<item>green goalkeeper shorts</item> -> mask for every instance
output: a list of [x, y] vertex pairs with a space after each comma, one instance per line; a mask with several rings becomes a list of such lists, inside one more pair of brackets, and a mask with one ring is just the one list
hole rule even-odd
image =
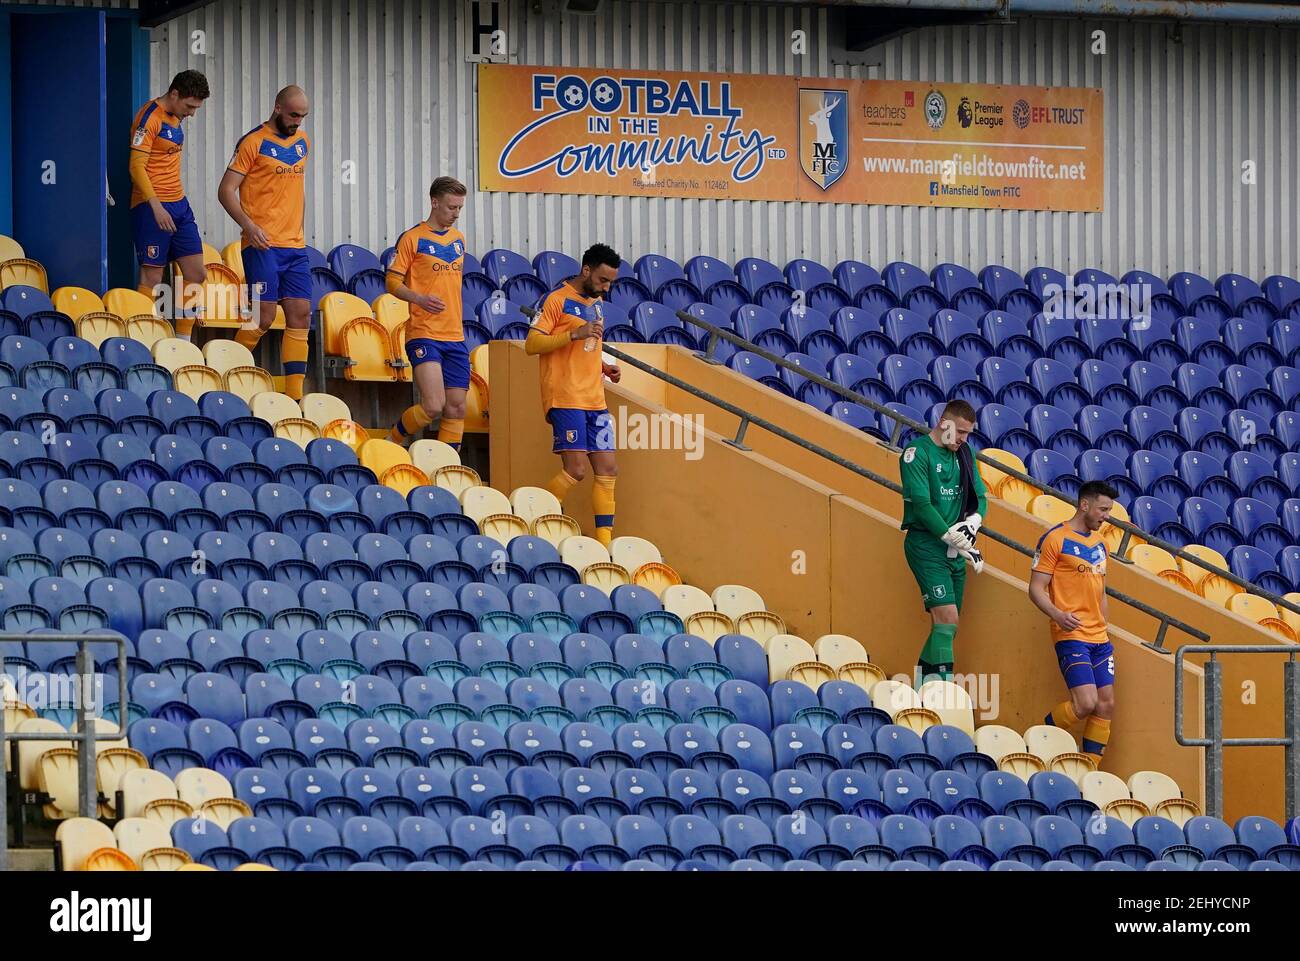
[[935, 607], [952, 604], [961, 607], [966, 575], [965, 561], [962, 557], [948, 558], [946, 545], [929, 533], [913, 529], [907, 532], [904, 542], [904, 552], [909, 567], [920, 589], [924, 606], [927, 611]]

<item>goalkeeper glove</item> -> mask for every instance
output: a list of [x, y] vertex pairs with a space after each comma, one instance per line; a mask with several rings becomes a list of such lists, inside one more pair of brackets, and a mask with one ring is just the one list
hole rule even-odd
[[962, 521], [951, 526], [942, 537], [943, 543], [959, 552], [970, 551], [974, 546], [974, 532]]
[[981, 574], [984, 568], [984, 561], [982, 553], [975, 547], [970, 550], [961, 552], [961, 555], [972, 564], [975, 574]]

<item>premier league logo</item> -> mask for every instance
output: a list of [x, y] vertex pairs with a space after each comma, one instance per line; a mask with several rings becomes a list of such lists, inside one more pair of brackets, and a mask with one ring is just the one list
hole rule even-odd
[[841, 90], [799, 90], [800, 146], [800, 160], [803, 171], [821, 190], [827, 190], [844, 174], [848, 165], [848, 92]]

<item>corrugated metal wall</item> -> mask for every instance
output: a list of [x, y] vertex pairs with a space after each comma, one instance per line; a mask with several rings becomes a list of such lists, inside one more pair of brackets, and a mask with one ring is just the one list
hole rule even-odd
[[[1163, 275], [1186, 268], [1213, 276], [1232, 270], [1259, 278], [1273, 272], [1298, 274], [1297, 162], [1300, 86], [1296, 30], [1184, 25], [1178, 39], [1168, 23], [1026, 19], [1014, 24], [925, 29], [894, 39], [862, 55], [838, 50], [834, 9], [738, 5], [605, 2], [600, 16], [557, 15], [554, 2], [511, 1], [512, 44], [521, 63], [915, 80], [1102, 87], [1106, 98], [1106, 195], [1102, 214], [478, 193], [475, 187], [473, 66], [464, 60], [464, 4], [382, 0], [221, 0], [154, 30], [153, 81], [159, 91], [179, 68], [195, 67], [208, 73], [216, 94], [188, 131], [184, 176], [206, 238], [219, 245], [236, 235], [214, 192], [237, 137], [269, 115], [275, 91], [288, 82], [301, 82], [314, 100], [307, 128], [316, 141], [309, 179], [308, 241], [323, 249], [346, 240], [380, 251], [427, 212], [427, 185], [437, 173], [457, 174], [472, 187], [463, 226], [475, 253], [505, 245], [530, 255], [548, 247], [576, 251], [595, 239], [611, 242], [630, 259], [652, 250], [680, 259], [705, 252], [731, 260], [757, 253], [779, 263], [801, 255], [829, 263], [851, 256], [878, 265], [897, 258], [928, 265], [949, 260], [974, 266], [997, 261], [1022, 271], [1039, 262], [1069, 270], [1095, 265], [1116, 274], [1137, 266]], [[796, 27], [808, 31], [808, 56], [790, 54], [790, 34]], [[1089, 52], [1094, 29], [1106, 30], [1107, 55]], [[207, 56], [190, 53], [194, 30], [206, 31]], [[1257, 184], [1241, 184], [1241, 164], [1255, 160]], [[356, 162], [355, 184], [342, 183], [345, 161]]]

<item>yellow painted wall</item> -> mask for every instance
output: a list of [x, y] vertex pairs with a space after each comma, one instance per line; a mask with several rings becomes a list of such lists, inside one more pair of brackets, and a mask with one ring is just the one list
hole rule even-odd
[[[848, 633], [865, 641], [873, 659], [892, 674], [911, 670], [929, 623], [901, 557], [901, 536], [891, 510], [879, 510], [755, 451], [742, 451], [725, 442], [734, 428], [715, 412], [706, 415], [703, 457], [691, 461], [680, 451], [620, 450], [616, 532], [651, 538], [686, 581], [710, 591], [721, 583], [742, 583], [758, 591], [795, 632], [811, 641], [824, 632]], [[989, 567], [969, 596], [959, 647], [959, 671], [984, 673], [998, 678], [998, 722], [1024, 730], [1066, 695], [1046, 640], [1046, 625], [1027, 599], [1025, 582], [1013, 571], [1004, 574]], [[1172, 737], [1171, 660], [1141, 647], [1136, 636], [1116, 629], [1117, 668], [1131, 683], [1119, 688], [1116, 744], [1105, 766], [1121, 776], [1151, 766], [1175, 776], [1188, 796], [1204, 802], [1200, 751], [1177, 746]], [[502, 490], [545, 483], [559, 468], [540, 409], [536, 361], [512, 343], [494, 342], [489, 350], [492, 375], [491, 448], [493, 484]], [[623, 385], [606, 387], [610, 410], [652, 415], [662, 408], [633, 390], [644, 387], [649, 395], [681, 397], [625, 365]], [[591, 532], [589, 479], [570, 494], [564, 508]], [[1201, 705], [1201, 671], [1190, 665], [1185, 671], [1189, 705]], [[673, 368], [675, 350], [637, 347], [638, 355]], [[763, 432], [752, 427], [745, 441], [759, 448]], [[1033, 666], [1003, 680], [1009, 664]], [[1199, 717], [1192, 718], [1189, 730], [1199, 732]]]

